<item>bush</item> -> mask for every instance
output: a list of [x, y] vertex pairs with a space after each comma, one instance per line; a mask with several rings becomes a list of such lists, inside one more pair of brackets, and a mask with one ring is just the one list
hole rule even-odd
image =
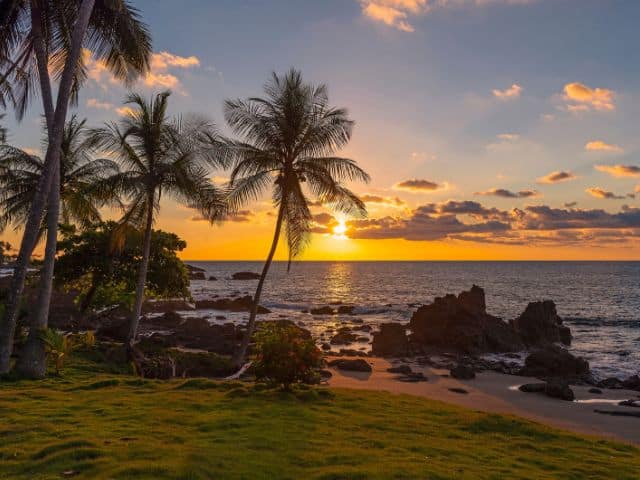
[[257, 379], [281, 386], [287, 391], [293, 383], [319, 383], [319, 369], [322, 363], [322, 355], [312, 339], [301, 329], [294, 325], [275, 323], [263, 326], [256, 332], [255, 337], [254, 371]]

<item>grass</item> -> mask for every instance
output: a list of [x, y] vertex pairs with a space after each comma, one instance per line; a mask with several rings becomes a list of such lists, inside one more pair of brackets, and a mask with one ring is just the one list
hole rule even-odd
[[259, 385], [195, 379], [162, 382], [145, 380], [121, 373], [111, 373], [86, 359], [75, 359], [62, 376], [39, 382], [16, 381], [0, 383], [0, 479], [57, 479], [65, 477], [83, 479], [320, 479], [324, 480], [389, 479], [585, 479], [590, 478], [637, 479], [640, 468], [640, 450], [627, 445], [563, 432], [513, 417], [480, 413], [410, 396], [397, 396], [384, 393], [300, 387], [288, 394]]

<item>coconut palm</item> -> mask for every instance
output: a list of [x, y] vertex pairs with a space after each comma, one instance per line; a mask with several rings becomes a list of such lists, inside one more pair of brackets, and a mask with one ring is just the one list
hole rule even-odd
[[206, 218], [212, 221], [225, 217], [226, 207], [223, 195], [211, 182], [207, 166], [220, 164], [216, 146], [216, 133], [212, 124], [203, 119], [196, 118], [171, 120], [167, 116], [169, 91], [158, 94], [148, 102], [137, 94], [130, 95], [126, 103], [131, 108], [128, 114], [119, 124], [111, 123], [93, 133], [95, 140], [100, 147], [112, 153], [121, 167], [121, 171], [105, 180], [98, 189], [106, 197], [114, 194], [128, 201], [122, 220], [123, 225], [133, 225], [144, 232], [143, 253], [139, 268], [135, 299], [126, 346], [129, 353], [135, 341], [142, 306], [149, 259], [152, 225], [160, 207], [160, 200], [163, 195], [196, 209]]
[[231, 208], [237, 208], [249, 201], [257, 199], [270, 187], [274, 206], [278, 211], [272, 243], [257, 286], [246, 332], [235, 360], [238, 366], [242, 365], [255, 325], [256, 314], [264, 283], [284, 227], [290, 262], [303, 251], [309, 239], [311, 216], [307, 192], [320, 201], [346, 214], [366, 215], [365, 205], [356, 195], [341, 183], [345, 180], [369, 181], [369, 175], [352, 160], [335, 156], [335, 152], [349, 142], [353, 126], [346, 109], [329, 107], [326, 85], [316, 86], [304, 83], [300, 72], [293, 69], [281, 77], [274, 73], [264, 88], [266, 97], [243, 100], [229, 100], [225, 102], [225, 118], [231, 128], [242, 140], [228, 142], [234, 165], [230, 179], [231, 190], [228, 199]]
[[[86, 120], [79, 120], [74, 114], [65, 127], [61, 149], [60, 176], [60, 211], [59, 222], [67, 224], [76, 224], [82, 228], [93, 224], [101, 220], [99, 209], [104, 202], [91, 188], [98, 181], [117, 173], [118, 165], [112, 160], [95, 158], [96, 152], [93, 138], [87, 135]], [[8, 226], [13, 226], [17, 229], [21, 228], [28, 216], [36, 187], [45, 167], [42, 159], [17, 148], [3, 145], [0, 150], [0, 233]], [[39, 233], [39, 239], [46, 233], [47, 223], [42, 221]], [[46, 149], [47, 137], [42, 144]]]
[[[4, 144], [6, 141], [7, 129], [0, 124], [0, 144]], [[0, 121], [2, 121], [3, 120], [5, 115], [4, 114], [0, 114]]]
[[[69, 103], [77, 100], [78, 92], [87, 75], [86, 63], [92, 54], [117, 79], [131, 81], [140, 74], [148, 71], [151, 49], [149, 33], [139, 17], [138, 11], [125, 0], [0, 0], [0, 102], [11, 101], [20, 119], [24, 113], [38, 81], [41, 93], [49, 140], [42, 175], [35, 191], [29, 215], [25, 224], [6, 309], [0, 325], [0, 373], [6, 373], [9, 368], [18, 309], [30, 256], [37, 242], [38, 233], [45, 209], [48, 203], [48, 239], [45, 249], [45, 264], [41, 274], [43, 298], [49, 304], [57, 239], [59, 164], [60, 149]], [[43, 373], [44, 344], [40, 348], [40, 367], [32, 376], [39, 376]], [[52, 91], [51, 76], [58, 82], [55, 109]], [[49, 314], [46, 308], [41, 314]]]

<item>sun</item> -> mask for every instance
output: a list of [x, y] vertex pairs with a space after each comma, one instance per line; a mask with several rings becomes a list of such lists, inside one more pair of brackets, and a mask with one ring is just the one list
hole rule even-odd
[[345, 234], [347, 230], [346, 221], [343, 219], [337, 219], [338, 223], [337, 225], [333, 227], [332, 233], [334, 237], [341, 238], [346, 238]]

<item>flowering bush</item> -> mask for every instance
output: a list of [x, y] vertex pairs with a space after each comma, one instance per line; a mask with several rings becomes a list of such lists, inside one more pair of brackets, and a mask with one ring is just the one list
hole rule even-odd
[[264, 325], [255, 333], [254, 370], [257, 379], [281, 386], [287, 391], [293, 383], [317, 383], [319, 379], [318, 371], [322, 363], [322, 354], [306, 331], [292, 324], [282, 322]]

